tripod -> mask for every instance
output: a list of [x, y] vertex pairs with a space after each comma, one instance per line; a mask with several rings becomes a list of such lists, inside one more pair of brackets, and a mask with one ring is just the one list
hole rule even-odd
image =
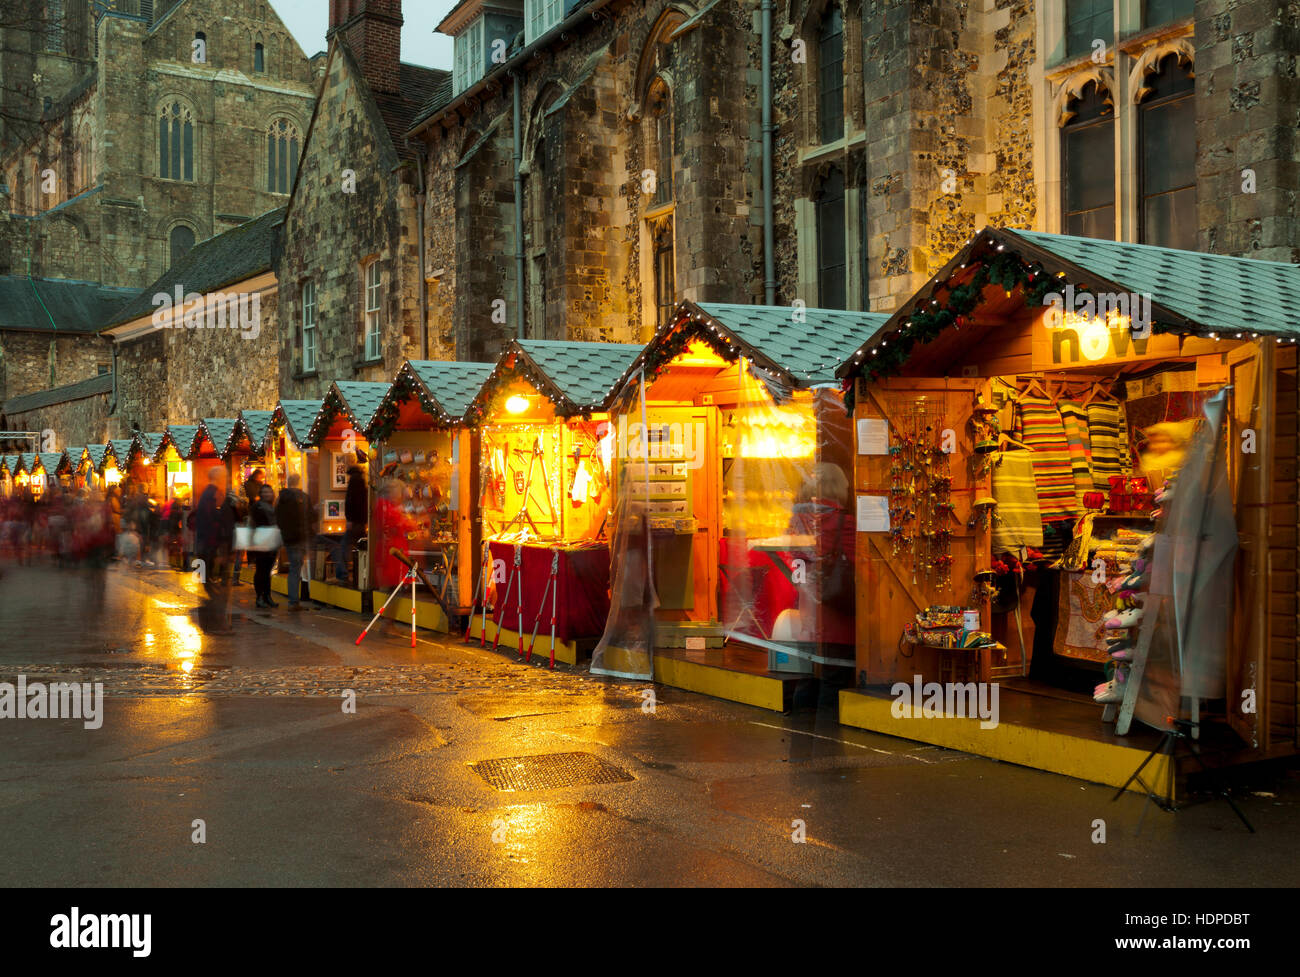
[[[1175, 800], [1175, 783], [1177, 755], [1179, 744], [1185, 742], [1189, 745], [1189, 755], [1195, 759], [1203, 772], [1208, 772], [1195, 738], [1199, 724], [1191, 721], [1174, 719], [1172, 728], [1164, 732], [1160, 740], [1111, 800], [1118, 800], [1135, 780], [1145, 790], [1146, 798], [1139, 820], [1136, 833], [1140, 835], [1143, 822], [1150, 805], [1153, 801], [1160, 809], [1172, 813], [1181, 809]], [[1164, 795], [1157, 795], [1155, 785], [1148, 785], [1141, 777], [1143, 770], [1157, 756], [1165, 756]], [[1215, 791], [1215, 795], [1226, 802], [1251, 834], [1256, 831], [1224, 787]]]
[[416, 648], [416, 583], [423, 583], [439, 604], [446, 608], [438, 598], [438, 591], [427, 578], [422, 570], [405, 554], [394, 546], [389, 553], [406, 566], [407, 570], [402, 580], [395, 586], [387, 599], [355, 641], [359, 646], [367, 634], [383, 615], [388, 606], [409, 582], [411, 591], [411, 647]]

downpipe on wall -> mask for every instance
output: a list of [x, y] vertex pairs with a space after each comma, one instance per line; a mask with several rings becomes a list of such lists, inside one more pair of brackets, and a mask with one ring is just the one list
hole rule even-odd
[[773, 0], [762, 0], [761, 6], [762, 84], [761, 102], [763, 211], [764, 299], [766, 305], [771, 306], [776, 303], [776, 288], [774, 242], [773, 184], [772, 65], [771, 57]]
[[514, 235], [515, 241], [517, 339], [525, 339], [525, 313], [524, 304], [525, 282], [525, 259], [523, 238], [522, 161], [521, 130], [521, 92], [522, 78], [519, 68], [511, 68], [510, 73], [512, 78], [513, 132]]

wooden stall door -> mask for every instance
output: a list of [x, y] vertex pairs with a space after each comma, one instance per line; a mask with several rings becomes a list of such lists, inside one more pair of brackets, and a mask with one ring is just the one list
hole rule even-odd
[[[899, 644], [903, 630], [925, 607], [936, 604], [970, 607], [974, 573], [990, 566], [990, 533], [983, 526], [967, 527], [979, 483], [973, 478], [970, 462], [974, 447], [968, 422], [973, 410], [975, 393], [984, 381], [961, 378], [892, 378], [874, 383], [859, 380], [854, 422], [882, 418], [890, 422], [889, 444], [897, 445], [899, 435], [912, 431], [912, 413], [921, 403], [941, 421], [939, 437], [947, 430], [956, 441], [947, 466], [952, 479], [951, 497], [956, 510], [950, 518], [952, 566], [947, 586], [939, 586], [932, 573], [928, 579], [914, 571], [910, 549], [896, 553], [890, 533], [857, 531], [857, 667], [868, 685], [912, 680], [917, 673], [929, 680], [939, 679], [940, 652]], [[863, 446], [855, 437], [855, 494], [889, 497], [891, 456], [862, 454]], [[986, 653], [979, 655], [979, 679], [989, 680], [989, 661]], [[983, 628], [990, 624], [987, 602], [981, 608]]]

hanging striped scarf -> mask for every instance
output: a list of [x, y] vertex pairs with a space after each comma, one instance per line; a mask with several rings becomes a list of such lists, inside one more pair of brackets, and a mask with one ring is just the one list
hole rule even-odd
[[1121, 450], [1127, 455], [1126, 435], [1121, 439], [1121, 432], [1124, 427], [1119, 403], [1097, 401], [1087, 405], [1087, 421], [1091, 450], [1093, 483], [1095, 488], [1108, 491], [1110, 486], [1109, 477], [1122, 475]]
[[1033, 464], [1041, 518], [1044, 522], [1075, 517], [1078, 510], [1075, 496], [1068, 441], [1059, 411], [1047, 398], [1031, 395], [1022, 395], [1017, 403], [1016, 425], [1017, 437], [1033, 451]]
[[996, 504], [996, 516], [992, 528], [992, 549], [994, 553], [1009, 552], [1024, 560], [1026, 547], [1042, 548], [1043, 537], [1031, 451], [1005, 451], [998, 454], [992, 470], [991, 487]]
[[1082, 406], [1076, 402], [1060, 401], [1058, 405], [1067, 441], [1072, 471], [1075, 496], [1081, 510], [1083, 507], [1083, 494], [1094, 490], [1091, 452], [1087, 416]]

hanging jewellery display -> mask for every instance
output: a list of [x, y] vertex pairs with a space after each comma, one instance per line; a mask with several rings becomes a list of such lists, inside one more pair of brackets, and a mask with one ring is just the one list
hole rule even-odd
[[899, 422], [906, 430], [895, 429], [894, 443], [890, 447], [890, 489], [889, 500], [893, 556], [911, 556], [914, 583], [928, 583], [945, 590], [951, 586], [951, 524], [954, 508], [951, 496], [952, 480], [948, 454], [943, 449], [943, 418], [938, 406], [922, 397], [904, 413]]

